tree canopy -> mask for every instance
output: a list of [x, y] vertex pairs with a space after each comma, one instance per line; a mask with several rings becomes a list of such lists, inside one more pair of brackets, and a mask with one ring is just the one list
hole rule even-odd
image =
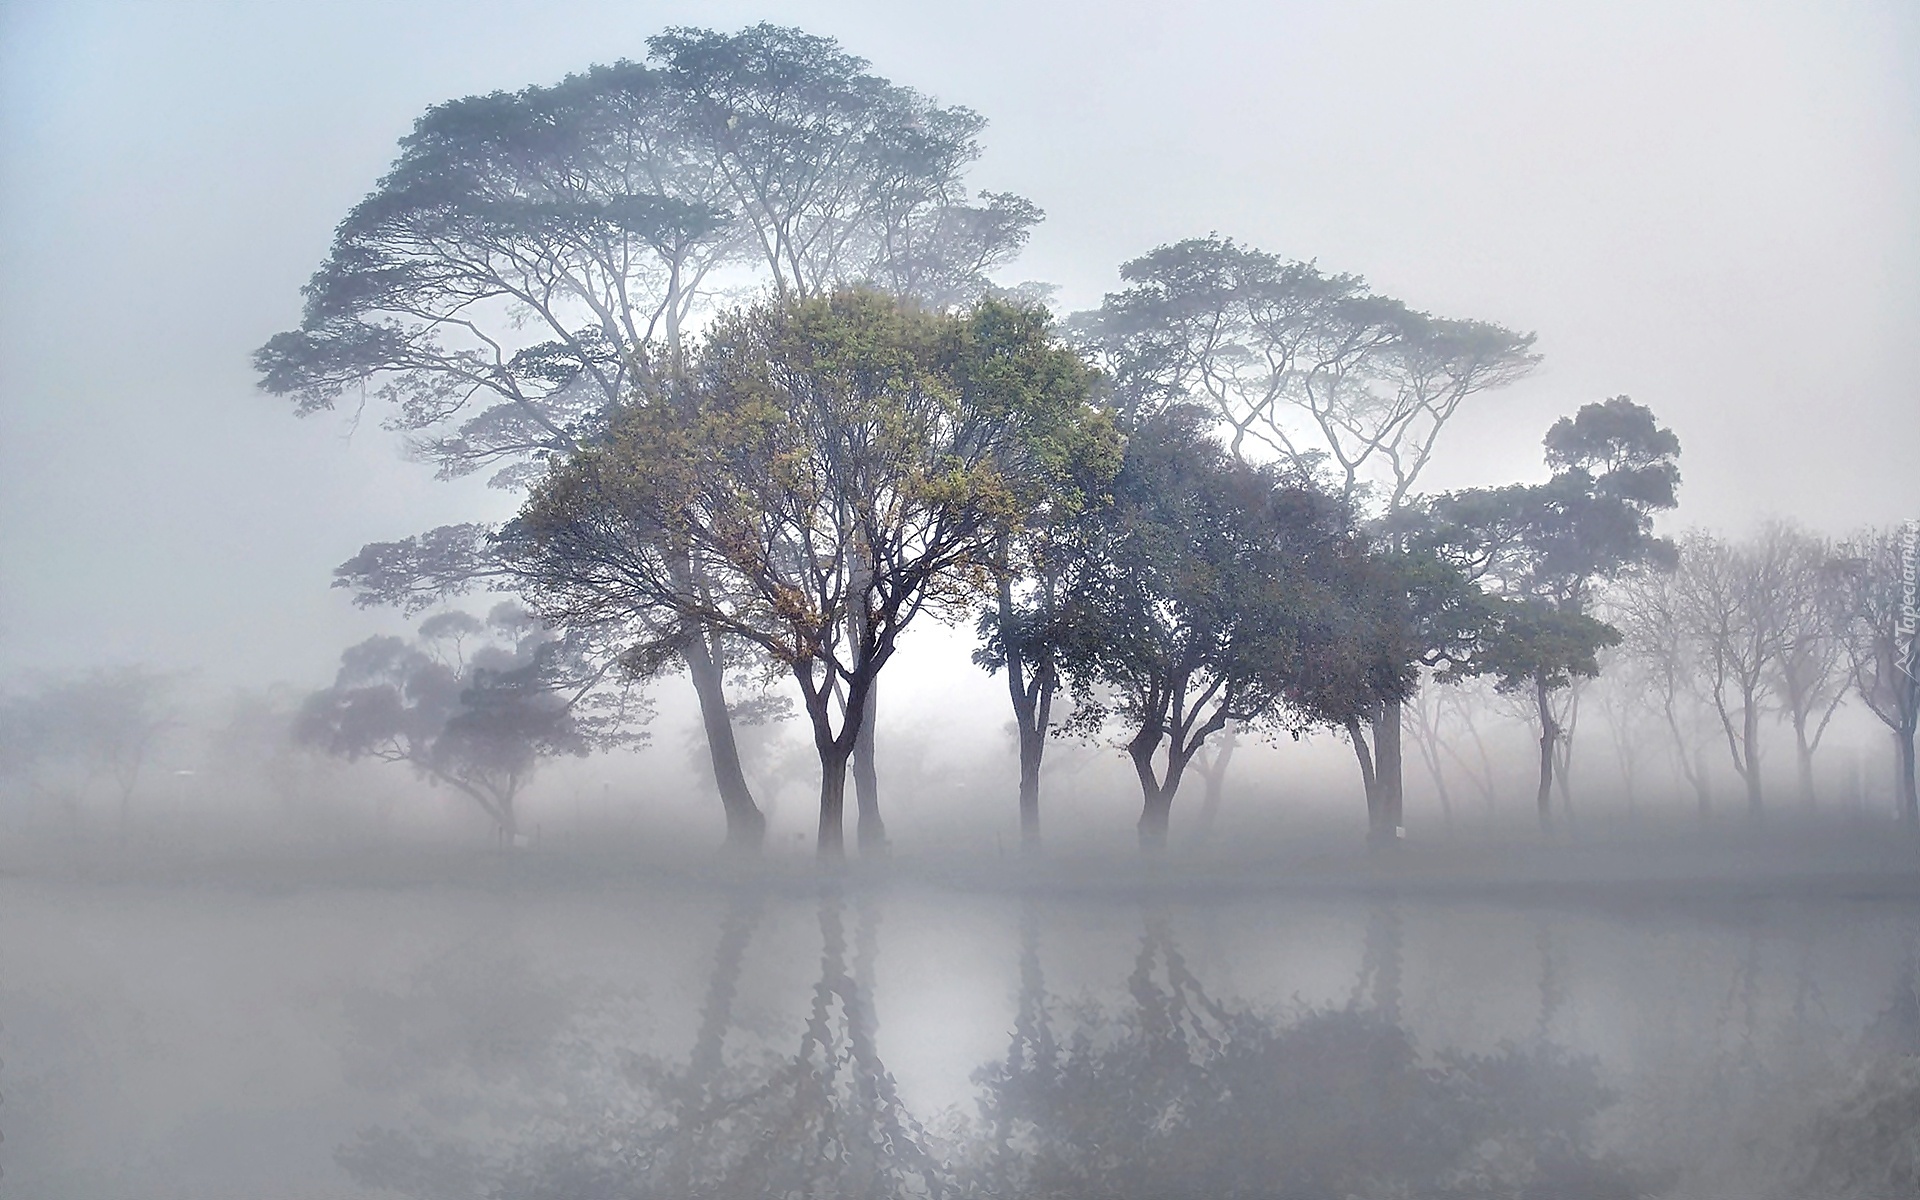
[[308, 696], [294, 725], [298, 741], [341, 758], [406, 763], [428, 779], [451, 786], [476, 802], [509, 843], [518, 832], [514, 804], [518, 791], [544, 759], [585, 754], [595, 746], [630, 744], [646, 736], [629, 725], [632, 700], [609, 674], [610, 659], [590, 652], [582, 638], [560, 636], [515, 604], [499, 604], [483, 619], [459, 610], [444, 612], [422, 621], [414, 640], [378, 635], [344, 651], [334, 685]]
[[569, 624], [616, 620], [643, 602], [752, 643], [797, 680], [823, 764], [820, 844], [824, 853], [838, 853], [845, 762], [859, 734], [866, 696], [905, 628], [923, 611], [958, 617], [986, 595], [993, 552], [1028, 513], [1045, 506], [1057, 460], [1079, 440], [1072, 430], [1101, 421], [1089, 404], [1091, 377], [1074, 353], [1052, 341], [1044, 313], [988, 299], [962, 315], [938, 314], [867, 289], [799, 301], [769, 302], [720, 319], [685, 370], [622, 412], [605, 439], [578, 455], [541, 485], [505, 536], [505, 550], [542, 613]]
[[1205, 413], [1179, 405], [1152, 416], [1132, 432], [1111, 503], [1088, 520], [1087, 565], [1070, 600], [1066, 670], [1074, 682], [1083, 726], [1110, 712], [1134, 732], [1126, 744], [1144, 793], [1141, 840], [1149, 846], [1164, 842], [1170, 805], [1187, 765], [1206, 739], [1232, 722], [1301, 730], [1314, 725], [1340, 726], [1385, 698], [1398, 699], [1408, 682], [1385, 654], [1364, 543], [1353, 530], [1348, 507], [1296, 476], [1246, 465], [1230, 457], [1208, 434]]

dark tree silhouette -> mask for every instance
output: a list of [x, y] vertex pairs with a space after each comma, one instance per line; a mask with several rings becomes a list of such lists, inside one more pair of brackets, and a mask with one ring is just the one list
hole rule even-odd
[[1562, 736], [1552, 697], [1578, 678], [1598, 674], [1597, 651], [1620, 642], [1620, 632], [1593, 616], [1595, 586], [1641, 568], [1671, 568], [1675, 558], [1673, 543], [1652, 534], [1652, 515], [1676, 505], [1679, 440], [1644, 407], [1623, 396], [1583, 406], [1574, 417], [1558, 420], [1544, 439], [1547, 463], [1555, 472], [1548, 483], [1459, 492], [1436, 499], [1430, 509], [1454, 546], [1463, 548], [1471, 576], [1490, 584], [1502, 602], [1467, 672], [1493, 675], [1504, 692], [1531, 691], [1540, 729], [1538, 808], [1543, 830], [1552, 827], [1551, 796], [1556, 745]]
[[1131, 433], [1111, 504], [1086, 520], [1085, 564], [1070, 599], [1070, 636], [1064, 665], [1075, 686], [1078, 727], [1096, 735], [1109, 710], [1133, 732], [1125, 745], [1144, 794], [1139, 833], [1144, 848], [1165, 845], [1170, 807], [1192, 757], [1229, 722], [1300, 730], [1317, 724], [1343, 725], [1386, 697], [1399, 697], [1408, 680], [1387, 658], [1372, 562], [1348, 523], [1348, 508], [1301, 480], [1237, 463], [1205, 432], [1205, 416], [1191, 407], [1176, 407], [1150, 417]]
[[[1533, 338], [1491, 323], [1437, 317], [1373, 292], [1358, 275], [1327, 275], [1315, 263], [1290, 261], [1216, 235], [1165, 245], [1121, 267], [1125, 288], [1106, 297], [1101, 310], [1075, 318], [1082, 338], [1113, 376], [1117, 403], [1127, 420], [1174, 401], [1200, 402], [1226, 425], [1230, 452], [1245, 461], [1279, 458], [1304, 475], [1330, 476], [1340, 497], [1388, 527], [1375, 547], [1386, 552], [1400, 545], [1392, 530], [1455, 415], [1478, 394], [1514, 383], [1538, 365]], [[1402, 822], [1401, 709], [1389, 702], [1347, 727], [1361, 765], [1373, 837], [1390, 843]], [[1400, 635], [1411, 664], [1441, 650], [1411, 612]]]

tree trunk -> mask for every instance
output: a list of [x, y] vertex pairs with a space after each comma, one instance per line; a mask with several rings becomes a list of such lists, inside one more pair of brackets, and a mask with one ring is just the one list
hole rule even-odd
[[847, 771], [848, 754], [829, 744], [820, 748], [822, 774], [817, 852], [822, 860], [838, 861], [844, 858], [843, 812]]
[[1161, 851], [1167, 846], [1171, 803], [1181, 783], [1186, 768], [1199, 747], [1195, 744], [1182, 748], [1182, 737], [1189, 736], [1176, 730], [1170, 742], [1165, 776], [1155, 785], [1151, 761], [1153, 747], [1148, 747], [1145, 756], [1135, 754], [1135, 763], [1143, 788], [1144, 805], [1139, 830], [1142, 850]]
[[1346, 727], [1361, 770], [1367, 810], [1369, 831], [1368, 836], [1369, 843], [1377, 842], [1377, 833], [1380, 826], [1378, 788], [1374, 757], [1360, 722], [1356, 719], [1349, 719]]
[[1763, 805], [1758, 746], [1758, 705], [1752, 698], [1748, 698], [1743, 710], [1743, 736], [1742, 757], [1744, 765], [1743, 773], [1749, 806], [1748, 813], [1750, 820], [1758, 823], [1763, 817]]
[[1800, 801], [1803, 807], [1810, 811], [1816, 808], [1812, 765], [1813, 753], [1807, 739], [1805, 714], [1796, 711], [1792, 716], [1796, 742], [1797, 779]]
[[1156, 853], [1164, 850], [1167, 844], [1170, 818], [1171, 795], [1163, 788], [1149, 784], [1143, 784], [1144, 800], [1142, 815], [1138, 824], [1138, 833], [1141, 849], [1146, 852]]
[[1374, 830], [1382, 845], [1397, 845], [1405, 831], [1405, 778], [1400, 761], [1400, 723], [1403, 717], [1397, 700], [1380, 706], [1380, 714], [1373, 721], [1373, 788], [1379, 797], [1379, 828]]
[[1022, 845], [1029, 849], [1036, 847], [1040, 840], [1040, 772], [1044, 750], [1045, 731], [1029, 729], [1023, 726], [1019, 731], [1020, 771], [1019, 786], [1019, 816]]
[[1539, 743], [1539, 780], [1536, 800], [1540, 825], [1543, 833], [1551, 833], [1553, 828], [1551, 801], [1553, 784], [1554, 746], [1559, 730], [1551, 712], [1550, 693], [1544, 681], [1536, 678], [1535, 683], [1536, 701], [1541, 728]]
[[1692, 775], [1697, 797], [1697, 805], [1698, 817], [1703, 826], [1711, 821], [1712, 797], [1711, 777], [1709, 773], [1710, 766], [1705, 746], [1696, 749], [1696, 768]]
[[1404, 834], [1402, 738], [1403, 706], [1398, 702], [1385, 702], [1373, 722], [1374, 738], [1374, 787], [1377, 799], [1374, 811], [1376, 819], [1371, 832], [1375, 839], [1386, 845], [1395, 845]]
[[883, 850], [886, 842], [884, 825], [880, 814], [875, 753], [875, 712], [877, 684], [869, 685], [859, 730], [852, 754], [852, 773], [855, 786], [857, 813], [856, 838], [861, 853], [875, 853]]
[[756, 850], [763, 844], [766, 823], [764, 814], [754, 801], [744, 776], [724, 694], [724, 672], [702, 632], [690, 640], [683, 653], [698, 700], [712, 766], [727, 824], [727, 844], [741, 849]]
[[1916, 760], [1915, 727], [1911, 723], [1905, 729], [1895, 731], [1898, 752], [1899, 772], [1898, 782], [1901, 820], [1910, 831], [1920, 832], [1920, 790], [1916, 786]]
[[1156, 852], [1164, 849], [1167, 841], [1171, 800], [1171, 788], [1164, 786], [1155, 776], [1152, 759], [1162, 736], [1144, 729], [1127, 745], [1143, 794], [1143, 810], [1137, 828], [1140, 845], [1143, 852]]

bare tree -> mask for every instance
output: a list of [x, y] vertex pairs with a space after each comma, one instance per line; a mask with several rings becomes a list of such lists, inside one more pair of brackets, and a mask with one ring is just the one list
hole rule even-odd
[[1625, 580], [1609, 597], [1609, 618], [1624, 634], [1623, 650], [1643, 682], [1643, 696], [1658, 708], [1676, 770], [1695, 795], [1698, 816], [1702, 822], [1710, 818], [1712, 801], [1710, 781], [1703, 753], [1700, 724], [1702, 668], [1697, 645], [1689, 631], [1679, 576], [1672, 572], [1648, 572]]
[[1852, 684], [1868, 708], [1891, 731], [1896, 745], [1897, 785], [1901, 817], [1910, 829], [1920, 833], [1920, 795], [1916, 795], [1915, 730], [1920, 721], [1920, 647], [1913, 604], [1920, 526], [1910, 523], [1902, 528], [1862, 532], [1840, 548], [1843, 587], [1844, 639]]
[[1701, 692], [1718, 718], [1734, 769], [1745, 785], [1749, 816], [1756, 820], [1763, 814], [1760, 727], [1766, 708], [1777, 700], [1779, 677], [1776, 668], [1780, 644], [1780, 614], [1773, 598], [1782, 586], [1785, 569], [1780, 545], [1762, 539], [1737, 547], [1698, 530], [1683, 538], [1676, 583], [1680, 620], [1699, 660]]
[[1843, 575], [1834, 569], [1834, 550], [1828, 539], [1787, 522], [1772, 522], [1759, 535], [1779, 565], [1779, 588], [1772, 595], [1778, 644], [1773, 665], [1781, 717], [1791, 724], [1795, 737], [1798, 791], [1803, 806], [1812, 807], [1815, 802], [1813, 757], [1849, 689], [1850, 676], [1845, 644]]
[[1420, 688], [1403, 708], [1414, 743], [1433, 782], [1442, 811], [1443, 826], [1450, 835], [1453, 828], [1453, 808], [1451, 792], [1448, 788], [1441, 756], [1446, 735], [1441, 730], [1441, 699], [1435, 686]]

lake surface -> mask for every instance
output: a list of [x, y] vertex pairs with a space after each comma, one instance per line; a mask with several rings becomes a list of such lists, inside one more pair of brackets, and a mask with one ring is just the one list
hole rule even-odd
[[1836, 1119], [1920, 1054], [1920, 903], [1900, 870], [1587, 870], [1575, 855], [1502, 868], [1265, 870], [1254, 864], [958, 864], [905, 858], [825, 877], [793, 861], [749, 873], [717, 864], [648, 867], [538, 853], [358, 863], [181, 864], [23, 870], [0, 876], [0, 1188], [18, 1197], [192, 1197], [812, 1195], [1790, 1195], [1854, 1131]]

